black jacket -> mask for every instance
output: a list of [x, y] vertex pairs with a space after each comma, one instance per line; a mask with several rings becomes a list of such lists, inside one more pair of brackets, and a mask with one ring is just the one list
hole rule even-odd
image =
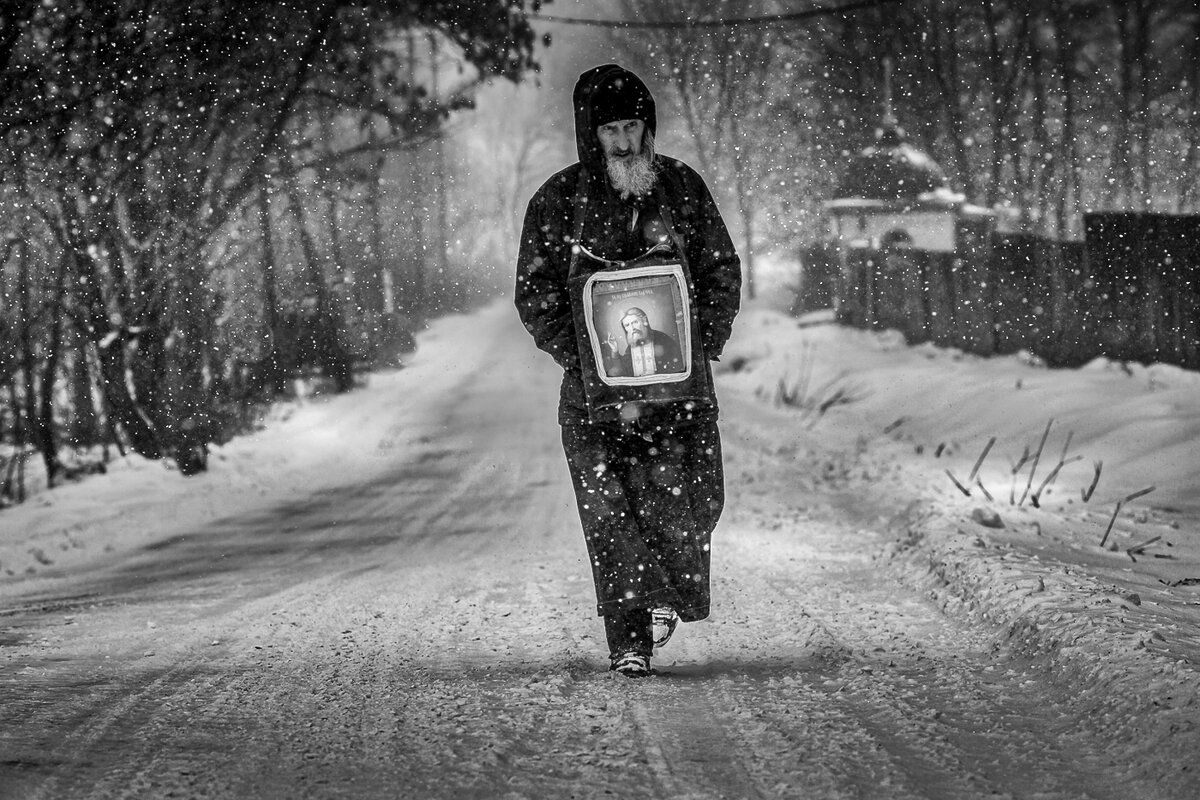
[[[584, 72], [574, 90], [574, 104], [577, 148], [580, 161], [558, 172], [543, 184], [529, 202], [523, 225], [517, 265], [515, 301], [520, 317], [540, 348], [548, 352], [565, 371], [560, 400], [560, 422], [571, 423], [587, 419], [575, 328], [567, 285], [574, 225], [574, 199], [581, 171], [586, 175], [588, 198], [587, 213], [582, 235], [583, 245], [598, 256], [615, 260], [631, 259], [648, 249], [640, 228], [631, 225], [635, 208], [644, 214], [655, 212], [652, 199], [621, 198], [609, 183], [595, 126], [591, 124], [591, 93], [617, 70], [636, 82], [638, 77], [612, 64]], [[685, 247], [694, 285], [694, 311], [698, 316], [701, 343], [708, 358], [715, 359], [723, 349], [740, 304], [740, 263], [722, 218], [702, 178], [684, 162], [656, 154], [661, 192]], [[651, 131], [656, 129], [656, 119], [645, 120]]]

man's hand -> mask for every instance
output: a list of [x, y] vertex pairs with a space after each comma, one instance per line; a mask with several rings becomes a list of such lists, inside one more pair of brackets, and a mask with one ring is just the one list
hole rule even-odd
[[611, 330], [607, 335], [603, 342], [609, 349], [612, 356], [618, 356], [618, 344]]

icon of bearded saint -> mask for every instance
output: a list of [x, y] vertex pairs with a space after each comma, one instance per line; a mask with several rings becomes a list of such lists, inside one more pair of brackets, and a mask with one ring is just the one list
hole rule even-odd
[[610, 358], [606, 360], [606, 369], [611, 377], [637, 377], [683, 371], [682, 355], [677, 341], [667, 333], [651, 328], [647, 313], [638, 307], [626, 309], [620, 320], [628, 346], [624, 354], [619, 354], [614, 337], [606, 341], [611, 353]]

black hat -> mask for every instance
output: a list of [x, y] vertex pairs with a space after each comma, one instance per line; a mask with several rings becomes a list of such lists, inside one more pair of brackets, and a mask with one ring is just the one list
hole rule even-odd
[[655, 116], [654, 101], [646, 86], [631, 73], [618, 73], [611, 76], [595, 89], [592, 98], [592, 125], [598, 127], [614, 121], [636, 119], [649, 123]]
[[643, 81], [635, 74], [615, 64], [607, 64], [589, 69], [580, 76], [573, 93], [576, 141], [580, 162], [594, 168], [604, 168], [604, 154], [597, 135], [597, 128], [601, 125], [624, 119], [642, 119], [651, 134], [656, 135], [656, 109], [653, 97]]

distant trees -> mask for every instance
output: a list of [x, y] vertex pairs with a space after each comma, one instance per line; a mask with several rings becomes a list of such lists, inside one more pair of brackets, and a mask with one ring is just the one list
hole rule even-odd
[[[896, 115], [917, 145], [928, 149], [972, 202], [1008, 208], [1015, 223], [1028, 231], [1057, 236], [1079, 236], [1083, 210], [1198, 211], [1200, 164], [1200, 3], [1188, 0], [912, 0], [849, 12], [761, 25], [710, 27], [712, 21], [752, 16], [741, 3], [721, 2], [624, 0], [629, 19], [678, 23], [658, 30], [633, 29], [616, 34], [631, 59], [653, 69], [659, 86], [669, 87], [668, 110], [684, 123], [698, 162], [716, 176], [716, 191], [738, 211], [745, 252], [820, 238], [817, 212], [849, 158], [868, 143], [881, 115], [884, 56], [893, 60]], [[794, 5], [759, 5], [759, 13], [794, 11]]]
[[[733, 28], [663, 28], [619, 36], [632, 63], [653, 75], [657, 83], [670, 89], [662, 98], [662, 116], [681, 123], [695, 155], [696, 166], [713, 185], [713, 192], [730, 201], [739, 223], [747, 293], [753, 298], [755, 291], [755, 252], [763, 240], [776, 241], [773, 225], [760, 232], [758, 218], [780, 212], [776, 202], [784, 193], [772, 189], [786, 163], [773, 144], [786, 137], [776, 103], [800, 89], [780, 82], [789, 47], [782, 33], [764, 25]], [[643, 21], [699, 23], [742, 16], [745, 5], [731, 0], [674, 0], [668, 3], [650, 3], [643, 0], [623, 0], [626, 15]]]
[[[471, 82], [492, 74], [515, 80], [532, 67], [533, 35], [524, 18], [526, 0], [458, 0], [453, 3], [401, 3], [390, 0], [211, 0], [60, 0], [56, 3], [0, 1], [0, 210], [0, 445], [38, 450], [52, 483], [61, 473], [60, 448], [108, 443], [152, 458], [172, 455], [185, 473], [204, 469], [205, 445], [229, 435], [251, 403], [279, 392], [289, 371], [310, 362], [347, 388], [352, 360], [381, 353], [408, 335], [422, 298], [402, 297], [414, 283], [412, 263], [400, 267], [404, 250], [416, 247], [382, 188], [395, 162], [436, 137], [449, 110], [469, 104]], [[436, 37], [472, 68], [467, 82], [433, 98], [405, 30]]]
[[1196, 138], [1196, 35], [1200, 11], [1194, 2], [1181, 0], [925, 0], [830, 24], [854, 36], [882, 23], [881, 47], [897, 59], [897, 95], [901, 118], [944, 164], [972, 201], [1011, 207], [1024, 229], [1052, 235], [1078, 235], [1082, 210], [1195, 210], [1187, 177], [1196, 154], [1188, 146]]
[[575, 140], [555, 137], [553, 127], [547, 124], [547, 106], [538, 89], [527, 83], [494, 88], [481, 98], [477, 113], [466, 127], [450, 139], [455, 191], [451, 198], [452, 217], [449, 226], [457, 239], [451, 251], [452, 262], [467, 263], [479, 279], [483, 290], [511, 292], [511, 266], [516, 262], [522, 221], [530, 197], [549, 173], [575, 158]]

